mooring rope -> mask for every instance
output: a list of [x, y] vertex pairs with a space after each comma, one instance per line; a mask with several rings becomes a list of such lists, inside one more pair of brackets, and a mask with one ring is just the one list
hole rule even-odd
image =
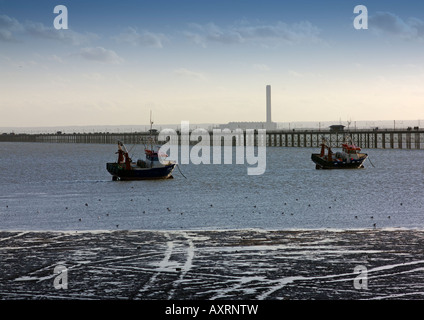
[[177, 167], [182, 176], [187, 179], [187, 178], [181, 171], [178, 164], [176, 164]]
[[369, 156], [367, 157], [373, 167], [375, 167], [373, 163], [371, 161]]

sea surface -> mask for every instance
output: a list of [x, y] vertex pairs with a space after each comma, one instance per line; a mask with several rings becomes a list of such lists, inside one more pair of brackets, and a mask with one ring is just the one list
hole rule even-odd
[[[69, 230], [209, 230], [257, 228], [271, 230], [313, 229], [424, 228], [424, 150], [391, 150], [372, 149], [364, 150], [371, 158], [365, 162], [366, 168], [361, 170], [316, 170], [310, 156], [312, 152], [318, 152], [317, 148], [294, 148], [268, 147], [266, 151], [266, 172], [262, 175], [253, 176], [247, 174], [248, 164], [210, 164], [181, 164], [174, 172], [174, 179], [153, 181], [112, 181], [110, 174], [106, 171], [106, 162], [116, 162], [116, 145], [102, 144], [0, 143], [0, 230], [64, 231]], [[143, 152], [141, 146], [129, 146], [134, 159]]]

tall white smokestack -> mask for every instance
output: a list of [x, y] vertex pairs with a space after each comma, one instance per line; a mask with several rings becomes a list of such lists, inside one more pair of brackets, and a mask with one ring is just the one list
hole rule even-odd
[[271, 119], [271, 87], [272, 86], [268, 85], [266, 87], [266, 121], [267, 123], [271, 123], [272, 122]]

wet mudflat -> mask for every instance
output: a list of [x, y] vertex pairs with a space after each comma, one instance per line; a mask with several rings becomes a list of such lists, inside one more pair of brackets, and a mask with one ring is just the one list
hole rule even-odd
[[170, 300], [223, 299], [227, 300], [324, 299], [422, 299], [424, 295], [424, 230], [370, 229], [336, 231], [326, 230], [276, 231], [244, 229], [240, 230], [198, 231], [145, 231], [35, 232], [6, 231], [0, 232], [0, 299], [12, 300], [17, 299], [137, 299]]

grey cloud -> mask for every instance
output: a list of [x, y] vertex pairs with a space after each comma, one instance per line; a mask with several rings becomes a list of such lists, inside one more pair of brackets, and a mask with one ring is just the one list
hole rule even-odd
[[294, 44], [302, 42], [315, 42], [320, 41], [320, 30], [308, 21], [304, 21], [290, 25], [282, 22], [274, 24], [259, 24], [253, 25], [245, 22], [241, 24], [237, 24], [226, 27], [220, 27], [213, 23], [202, 25], [192, 23], [189, 26], [190, 30], [185, 32], [185, 35], [195, 43], [205, 46], [209, 42], [219, 42], [225, 44], [233, 44], [249, 42], [253, 42], [262, 44], [273, 43], [285, 43]]
[[398, 16], [389, 12], [378, 12], [374, 15], [369, 17], [368, 23], [369, 27], [373, 31], [378, 34], [388, 34], [400, 37], [405, 39], [416, 40], [424, 40], [424, 23], [422, 20], [415, 18], [411, 18], [404, 20]]
[[79, 33], [69, 29], [65, 30], [57, 30], [52, 27], [47, 27], [40, 23], [30, 22], [26, 24], [26, 32], [31, 35], [38, 38], [54, 40], [75, 45], [83, 45], [88, 43], [92, 40], [98, 38], [95, 34], [85, 34]]
[[135, 28], [128, 28], [126, 31], [112, 38], [116, 41], [122, 43], [122, 42], [131, 44], [137, 46], [144, 46], [149, 47], [162, 48], [164, 41], [168, 40], [164, 34], [160, 33], [154, 33], [147, 31], [138, 32]]
[[99, 62], [104, 63], [110, 63], [115, 64], [120, 63], [124, 60], [123, 59], [119, 57], [117, 53], [115, 51], [106, 49], [102, 47], [89, 47], [85, 48], [82, 48], [79, 53], [80, 54], [78, 55], [87, 60]]
[[17, 41], [15, 34], [16, 33], [23, 30], [24, 29], [23, 27], [17, 20], [6, 15], [0, 15], [0, 41], [13, 42]]
[[13, 35], [11, 31], [10, 30], [6, 30], [0, 29], [0, 41], [11, 42], [15, 42], [16, 40]]
[[205, 80], [205, 78], [204, 74], [186, 69], [184, 68], [180, 68], [175, 70], [174, 69], [174, 73], [179, 76], [188, 77], [203, 80]]
[[44, 25], [45, 24], [29, 21], [21, 24], [17, 19], [4, 15], [0, 15], [0, 41], [18, 41], [18, 35], [29, 35], [29, 36], [41, 39], [47, 39], [61, 42], [73, 45], [82, 45], [87, 44], [94, 39], [98, 38], [95, 34], [87, 33], [83, 34], [69, 29], [65, 30], [57, 30], [52, 27], [54, 26], [48, 27]]

